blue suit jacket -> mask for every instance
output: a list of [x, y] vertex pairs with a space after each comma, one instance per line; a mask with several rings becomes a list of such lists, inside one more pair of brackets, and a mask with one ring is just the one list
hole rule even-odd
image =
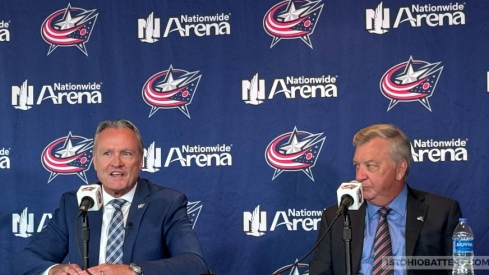
[[[461, 211], [458, 203], [452, 199], [413, 189], [408, 186], [407, 208], [405, 241], [406, 256], [452, 256], [452, 242], [451, 237], [461, 215]], [[345, 274], [345, 247], [343, 239], [343, 219], [341, 215], [332, 227], [330, 231], [315, 250], [314, 257], [310, 262], [309, 271], [311, 275]], [[360, 268], [363, 246], [366, 208], [365, 204], [357, 211], [349, 211], [351, 221], [352, 233], [351, 247], [352, 253], [352, 274], [357, 274]], [[322, 236], [334, 219], [338, 208], [336, 204], [323, 211], [318, 237]], [[431, 275], [438, 274], [451, 274], [451, 270], [408, 270], [407, 274], [427, 274]]]
[[[125, 231], [123, 264], [138, 263], [145, 275], [158, 274], [192, 275], [204, 273], [206, 269], [199, 241], [191, 227], [187, 214], [187, 199], [185, 195], [176, 190], [156, 185], [145, 179], [139, 178], [133, 201], [131, 205], [127, 222], [133, 225]], [[81, 267], [81, 261], [76, 243], [75, 224], [78, 208], [76, 191], [63, 193], [60, 202], [60, 206], [55, 212], [51, 221], [18, 256], [15, 262], [13, 274], [39, 274], [55, 263], [67, 262], [76, 263]], [[88, 215], [90, 231], [89, 254], [89, 267], [98, 265], [102, 218], [103, 211], [90, 211]], [[81, 219], [77, 226], [81, 224]]]

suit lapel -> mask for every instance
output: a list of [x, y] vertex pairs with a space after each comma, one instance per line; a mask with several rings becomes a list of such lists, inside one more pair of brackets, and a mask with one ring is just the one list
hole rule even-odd
[[133, 200], [130, 207], [129, 214], [126, 225], [129, 223], [133, 224], [127, 229], [126, 229], [123, 250], [123, 263], [130, 263], [132, 260], [132, 253], [134, 245], [140, 226], [141, 220], [147, 208], [148, 203], [145, 199], [149, 194], [149, 187], [147, 181], [139, 178], [138, 183]]
[[413, 256], [414, 250], [421, 230], [424, 224], [425, 219], [428, 211], [428, 206], [423, 203], [424, 197], [420, 194], [414, 192], [408, 185], [407, 211], [406, 224], [406, 256]]
[[352, 273], [357, 275], [360, 265], [362, 252], [363, 252], [364, 228], [365, 224], [365, 220], [366, 204], [364, 203], [358, 211], [349, 211], [351, 217], [352, 231]]

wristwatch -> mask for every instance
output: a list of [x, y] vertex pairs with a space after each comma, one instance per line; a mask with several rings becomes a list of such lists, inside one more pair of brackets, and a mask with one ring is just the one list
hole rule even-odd
[[141, 267], [139, 266], [135, 263], [130, 263], [129, 266], [137, 275], [141, 275], [143, 274], [142, 271]]

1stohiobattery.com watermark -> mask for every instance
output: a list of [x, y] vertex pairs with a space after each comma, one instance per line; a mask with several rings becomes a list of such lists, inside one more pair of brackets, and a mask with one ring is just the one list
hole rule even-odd
[[[408, 257], [398, 256], [393, 257], [383, 257], [382, 260], [383, 265], [382, 269], [396, 269], [421, 270], [452, 270], [454, 264], [454, 260], [452, 256], [412, 256]], [[472, 264], [474, 269], [485, 270], [489, 270], [489, 256], [474, 256], [472, 260]]]

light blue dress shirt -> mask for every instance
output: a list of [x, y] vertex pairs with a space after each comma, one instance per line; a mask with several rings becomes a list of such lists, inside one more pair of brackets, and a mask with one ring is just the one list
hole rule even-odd
[[[407, 187], [406, 184], [399, 194], [388, 206], [392, 209], [387, 217], [391, 239], [393, 256], [400, 256], [405, 257], [405, 235], [406, 223], [407, 201]], [[373, 243], [380, 215], [377, 211], [381, 208], [367, 202], [366, 209], [364, 237], [363, 249], [359, 274], [372, 274], [373, 258]], [[407, 274], [406, 270], [397, 268], [393, 271], [395, 275], [403, 275]]]

